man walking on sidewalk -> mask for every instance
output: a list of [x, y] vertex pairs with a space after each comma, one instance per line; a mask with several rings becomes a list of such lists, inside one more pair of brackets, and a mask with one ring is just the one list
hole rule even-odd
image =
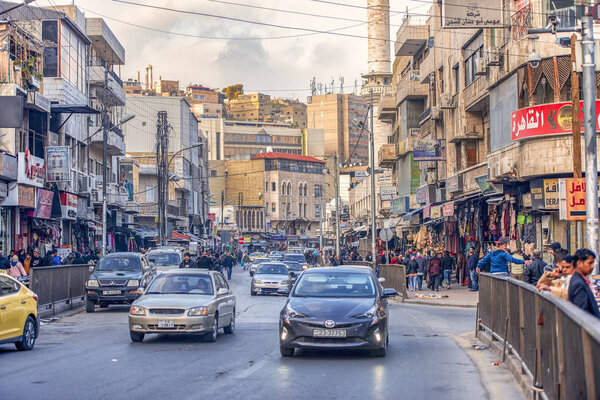
[[[443, 279], [446, 281], [447, 286], [447, 290], [451, 290], [451, 277], [454, 264], [454, 258], [450, 256], [449, 252], [447, 250], [442, 260]], [[442, 286], [441, 282], [440, 281], [440, 286]]]
[[479, 259], [479, 255], [475, 251], [475, 247], [473, 246], [469, 248], [467, 259], [467, 263], [471, 281], [471, 287], [470, 291], [478, 291], [478, 277], [477, 266]]
[[438, 254], [430, 259], [428, 264], [427, 271], [429, 278], [429, 288], [434, 291], [439, 291], [438, 285], [439, 283], [439, 279], [441, 272], [441, 258], [438, 256], [441, 256], [441, 253]]

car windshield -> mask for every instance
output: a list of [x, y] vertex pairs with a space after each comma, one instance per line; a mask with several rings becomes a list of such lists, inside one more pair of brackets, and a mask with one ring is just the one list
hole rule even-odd
[[101, 259], [95, 269], [98, 271], [140, 271], [142, 267], [140, 259], [137, 257], [106, 257]]
[[302, 264], [301, 264], [297, 262], [287, 262], [285, 263], [290, 271], [301, 271], [302, 269]]
[[372, 277], [368, 274], [364, 273], [342, 272], [324, 272], [320, 273], [302, 274], [294, 291], [294, 296], [305, 297], [375, 297], [375, 287]]
[[257, 274], [276, 274], [287, 275], [288, 271], [285, 265], [281, 264], [264, 264], [266, 265], [262, 265], [257, 271]]
[[285, 254], [283, 261], [293, 261], [303, 263], [307, 262], [306, 261], [304, 255], [300, 254]]
[[146, 294], [184, 294], [207, 295], [213, 295], [213, 288], [210, 276], [205, 274], [200, 275], [184, 274], [161, 274], [154, 279], [148, 288]]
[[147, 254], [147, 258], [150, 263], [158, 266], [179, 265], [181, 261], [180, 262], [180, 257], [178, 253], [165, 253], [161, 254]]

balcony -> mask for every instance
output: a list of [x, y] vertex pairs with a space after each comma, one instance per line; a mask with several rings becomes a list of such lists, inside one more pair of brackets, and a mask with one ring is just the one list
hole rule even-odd
[[[91, 86], [95, 91], [95, 98], [104, 101], [106, 95], [106, 106], [125, 106], [126, 102], [126, 94], [123, 88], [121, 79], [113, 72], [101, 65], [91, 65], [89, 77]], [[106, 91], [105, 88], [105, 74], [106, 76]]]
[[125, 64], [125, 49], [102, 18], [86, 18], [86, 36], [92, 41], [92, 45], [98, 54], [101, 54], [106, 60], [110, 60], [112, 65], [121, 65]]
[[379, 105], [379, 112], [378, 119], [384, 122], [393, 123], [396, 118], [396, 112], [397, 110], [394, 95], [390, 92], [382, 94], [381, 99]]
[[110, 183], [107, 186], [107, 198], [106, 200], [109, 207], [118, 207], [123, 208], [127, 205], [128, 199], [128, 194], [126, 190], [122, 187], [116, 184]]
[[395, 144], [385, 144], [379, 149], [378, 153], [379, 165], [380, 167], [389, 168], [393, 167], [396, 163]]
[[124, 208], [123, 212], [129, 214], [140, 214], [141, 211], [141, 207], [139, 203], [132, 201], [127, 201], [127, 202]]
[[425, 44], [428, 38], [428, 30], [426, 25], [411, 24], [410, 18], [406, 18], [397, 32], [395, 47], [395, 56], [414, 56]]
[[415, 79], [416, 75], [412, 76], [409, 70], [400, 80], [397, 84], [396, 99], [396, 104], [399, 105], [404, 101], [408, 99], [424, 99], [428, 97], [429, 91], [429, 86], [421, 83], [420, 79]]
[[[107, 154], [109, 155], [120, 156], [125, 155], [125, 146], [124, 139], [117, 133], [112, 130], [107, 132], [107, 142], [106, 140]], [[100, 149], [102, 149], [104, 141], [103, 140], [103, 133], [99, 132], [91, 138], [91, 146], [95, 146]]]

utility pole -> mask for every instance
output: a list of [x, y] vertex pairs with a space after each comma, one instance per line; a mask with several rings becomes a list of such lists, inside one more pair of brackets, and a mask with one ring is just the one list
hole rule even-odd
[[158, 244], [166, 244], [167, 240], [168, 217], [167, 210], [169, 185], [168, 170], [168, 142], [169, 128], [166, 111], [159, 111], [157, 115], [157, 133], [156, 137], [157, 143], [157, 158], [156, 162], [157, 170], [157, 180], [158, 198], [157, 211], [158, 219], [157, 223], [158, 233]]
[[101, 251], [102, 256], [106, 255], [107, 241], [107, 220], [106, 216], [107, 212], [107, 146], [108, 132], [107, 93], [108, 69], [104, 68], [104, 100], [102, 116], [103, 140], [103, 161], [102, 174], [103, 178], [102, 187], [102, 253]]
[[[584, 110], [584, 122], [585, 154], [586, 172], [585, 176], [586, 180], [586, 237], [587, 247], [595, 253], [599, 251], [598, 242], [598, 175], [597, 170], [598, 166], [597, 159], [596, 111], [595, 74], [594, 52], [593, 19], [590, 13], [591, 7], [585, 7], [586, 13], [582, 18], [582, 55]], [[593, 273], [598, 273], [598, 259], [596, 259]]]
[[163, 218], [162, 213], [163, 209], [162, 204], [163, 197], [162, 196], [162, 174], [161, 159], [162, 151], [161, 153], [162, 142], [161, 138], [162, 134], [162, 128], [161, 113], [159, 112], [157, 116], [157, 121], [156, 126], [157, 130], [156, 137], [156, 157], [157, 179], [157, 222], [158, 240], [157, 244], [159, 245], [163, 243], [162, 220]]
[[339, 186], [339, 181], [338, 158], [337, 151], [334, 155], [334, 165], [335, 187], [335, 196], [336, 218], [336, 254], [339, 258], [340, 254], [340, 242], [339, 244], [340, 239], [339, 234], [340, 214], [339, 199], [340, 201]]
[[163, 115], [162, 136], [162, 152], [163, 174], [163, 194], [164, 198], [163, 203], [163, 211], [164, 237], [163, 235], [164, 244], [166, 245], [168, 241], [168, 212], [169, 190], [169, 170], [168, 151], [168, 147], [169, 127], [167, 117], [167, 113], [165, 110]]
[[[581, 122], [580, 120], [581, 110], [579, 93], [580, 89], [579, 74], [575, 71], [576, 59], [576, 46], [577, 36], [574, 32], [571, 36], [571, 51], [572, 71], [571, 76], [572, 94], [572, 136], [573, 158], [573, 178], [582, 178], [581, 159]], [[577, 248], [581, 247], [580, 239], [581, 225], [581, 221], [575, 221], [577, 242]]]
[[319, 243], [320, 249], [322, 252], [323, 246], [323, 189], [325, 188], [321, 188], [319, 202], [320, 200], [320, 211], [319, 216], [320, 228], [320, 232]]
[[377, 264], [376, 249], [376, 203], [375, 166], [374, 143], [374, 126], [373, 103], [373, 90], [371, 87], [369, 95], [370, 128], [369, 149], [370, 166], [371, 194], [371, 213], [372, 217], [371, 222], [371, 229], [372, 233], [371, 244], [372, 262], [375, 267], [375, 271], [378, 277], [379, 275], [379, 268]]

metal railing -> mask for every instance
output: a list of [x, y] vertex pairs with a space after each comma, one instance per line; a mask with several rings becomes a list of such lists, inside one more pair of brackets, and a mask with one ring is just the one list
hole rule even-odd
[[539, 293], [534, 286], [513, 279], [482, 273], [479, 278], [479, 309], [478, 330], [488, 330], [497, 340], [506, 341], [506, 347], [521, 360], [524, 372], [531, 378], [535, 387], [549, 399], [595, 399], [600, 397], [600, 361], [600, 321], [567, 301], [547, 293]]
[[67, 265], [46, 267], [32, 268], [29, 287], [33, 291], [38, 295], [38, 303], [40, 308], [53, 308], [57, 303], [71, 304], [74, 299], [82, 299], [85, 295], [84, 284], [90, 274], [89, 265], [85, 264], [79, 265]]

